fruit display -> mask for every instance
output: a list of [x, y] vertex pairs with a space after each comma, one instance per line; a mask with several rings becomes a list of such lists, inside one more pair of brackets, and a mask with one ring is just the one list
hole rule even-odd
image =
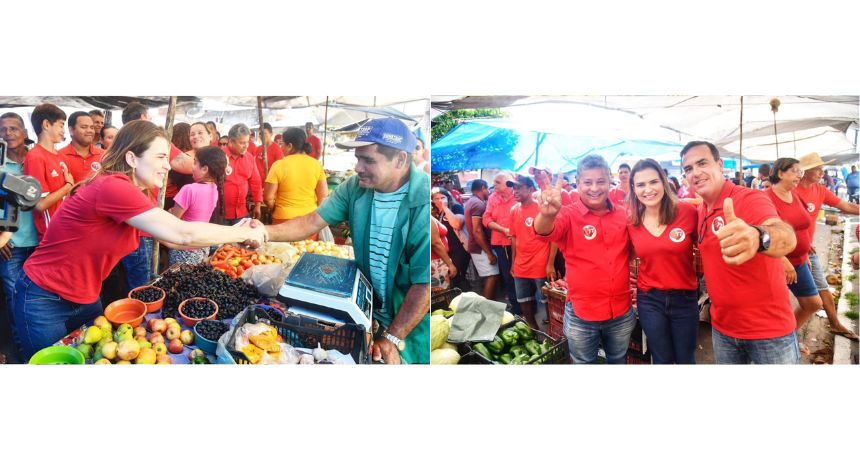
[[255, 251], [234, 246], [229, 244], [225, 244], [216, 251], [210, 259], [209, 263], [213, 268], [234, 278], [241, 277], [245, 270], [257, 265], [274, 264], [281, 264], [282, 262], [280, 258], [274, 256], [262, 255]]
[[103, 315], [94, 320], [94, 325], [84, 328], [83, 336], [77, 336], [82, 340], [76, 347], [86, 358], [96, 364], [173, 364], [173, 358], [169, 354], [183, 354], [185, 347], [194, 344], [194, 336], [190, 330], [182, 330], [178, 322], [172, 318], [164, 319], [152, 318], [143, 325], [134, 328], [129, 324], [122, 324], [114, 330]]
[[332, 256], [344, 259], [354, 259], [354, 255], [350, 246], [344, 246], [338, 245], [332, 242], [328, 242], [309, 240], [288, 243], [297, 249], [298, 253], [295, 259], [296, 261], [303, 253], [307, 252], [324, 255]]
[[188, 317], [196, 319], [205, 319], [212, 315], [216, 312], [216, 308], [213, 303], [205, 299], [196, 299], [192, 298], [185, 302], [182, 312]]
[[149, 303], [154, 302], [160, 299], [162, 294], [158, 289], [150, 288], [144, 288], [146, 289], [141, 289], [131, 292], [129, 296], [133, 299], [139, 300], [145, 303]]
[[317, 342], [317, 347], [309, 353], [293, 347], [285, 342], [274, 327], [263, 322], [246, 323], [239, 327], [231, 338], [230, 346], [236, 351], [241, 352], [250, 364], [336, 364], [337, 361], [331, 351], [324, 350], [321, 344]]
[[229, 326], [225, 323], [220, 321], [204, 320], [205, 321], [200, 321], [196, 327], [198, 334], [204, 338], [211, 341], [216, 342], [223, 334], [229, 330]]
[[168, 293], [161, 311], [162, 318], [176, 318], [178, 314], [178, 307], [181, 302], [196, 297], [202, 297], [213, 300], [218, 306], [217, 319], [232, 319], [247, 306], [258, 303], [261, 297], [257, 289], [239, 279], [233, 278], [207, 264], [195, 265], [181, 264], [167, 271], [154, 285], [163, 289]]

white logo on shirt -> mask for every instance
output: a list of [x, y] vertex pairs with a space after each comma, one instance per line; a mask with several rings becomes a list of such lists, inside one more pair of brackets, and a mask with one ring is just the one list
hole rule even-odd
[[815, 209], [814, 203], [811, 203], [811, 202], [807, 204], [807, 209], [809, 213], [813, 213]]
[[51, 177], [58, 177], [59, 175], [59, 173], [54, 169], [52, 169], [51, 173]]
[[93, 162], [92, 164], [91, 162], [91, 167], [92, 171], [97, 172], [101, 169], [101, 164], [98, 162]]
[[718, 232], [725, 224], [723, 217], [719, 216], [712, 221], [712, 223], [711, 228], [714, 233]]
[[225, 174], [226, 176], [230, 176], [232, 174], [233, 170], [231, 166], [229, 164], [225, 169]]
[[669, 233], [669, 238], [672, 242], [679, 243], [684, 241], [686, 237], [684, 230], [680, 228], [673, 228]]
[[525, 226], [527, 227], [531, 227], [533, 226], [534, 218], [530, 217], [527, 217], [525, 221]]
[[588, 240], [593, 240], [597, 235], [597, 230], [594, 226], [590, 225], [586, 225], [588, 226], [583, 227], [583, 231], [584, 237]]

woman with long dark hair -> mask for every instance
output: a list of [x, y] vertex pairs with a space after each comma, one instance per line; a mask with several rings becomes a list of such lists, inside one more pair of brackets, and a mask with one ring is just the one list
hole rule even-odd
[[273, 164], [265, 181], [264, 192], [264, 200], [268, 208], [272, 210], [272, 223], [276, 224], [311, 213], [328, 197], [328, 187], [326, 177], [320, 162], [307, 154], [310, 145], [307, 141], [307, 134], [302, 128], [286, 128], [282, 136], [284, 157]]
[[40, 245], [24, 265], [15, 287], [17, 295], [12, 309], [15, 336], [25, 360], [41, 348], [51, 345], [74, 329], [89, 322], [102, 313], [100, 294], [101, 283], [120, 260], [138, 247], [140, 233], [145, 231], [171, 248], [200, 248], [216, 244], [250, 242], [261, 245], [268, 237], [263, 225], [253, 228], [248, 224], [236, 227], [221, 226], [208, 223], [183, 221], [156, 206], [149, 195], [151, 190], [163, 186], [169, 170], [169, 144], [165, 131], [148, 121], [136, 120], [123, 125], [110, 149], [104, 154], [100, 171], [80, 184], [54, 218]]
[[679, 201], [673, 192], [665, 173], [658, 163], [651, 159], [643, 159], [634, 165], [629, 178], [628, 212], [629, 220], [628, 228], [631, 241], [639, 261], [637, 287], [637, 303], [640, 322], [646, 336], [655, 364], [695, 364], [695, 353], [698, 328], [697, 280], [694, 266], [693, 247], [696, 241], [697, 212], [693, 206]]

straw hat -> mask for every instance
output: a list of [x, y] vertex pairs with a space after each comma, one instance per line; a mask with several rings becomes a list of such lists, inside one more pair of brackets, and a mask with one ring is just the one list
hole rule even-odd
[[817, 153], [814, 152], [809, 154], [802, 156], [798, 158], [799, 162], [799, 167], [804, 170], [811, 169], [820, 166], [832, 163], [834, 160], [826, 162], [825, 163]]

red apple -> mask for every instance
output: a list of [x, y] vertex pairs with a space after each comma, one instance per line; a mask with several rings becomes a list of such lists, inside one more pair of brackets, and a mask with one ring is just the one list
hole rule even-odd
[[154, 323], [159, 319], [157, 318], [152, 318], [147, 321], [147, 326], [146, 326], [151, 332], [153, 329], [153, 327]]
[[178, 324], [174, 325], [168, 326], [165, 336], [168, 340], [178, 339], [180, 337], [181, 333], [181, 327]]
[[175, 354], [181, 354], [184, 348], [184, 345], [180, 339], [176, 338], [169, 342], [168, 347], [168, 352]]
[[165, 343], [165, 341], [164, 337], [162, 333], [156, 332], [154, 332], [150, 335], [149, 342], [153, 344], [153, 345], [160, 342], [161, 343]]
[[134, 329], [134, 337], [137, 338], [146, 338], [147, 332], [145, 327], [139, 326]]
[[152, 326], [152, 331], [154, 332], [165, 333], [168, 327], [168, 326], [167, 322], [162, 319], [156, 319]]
[[172, 364], [172, 359], [170, 355], [164, 354], [158, 354], [156, 357], [156, 364]]

